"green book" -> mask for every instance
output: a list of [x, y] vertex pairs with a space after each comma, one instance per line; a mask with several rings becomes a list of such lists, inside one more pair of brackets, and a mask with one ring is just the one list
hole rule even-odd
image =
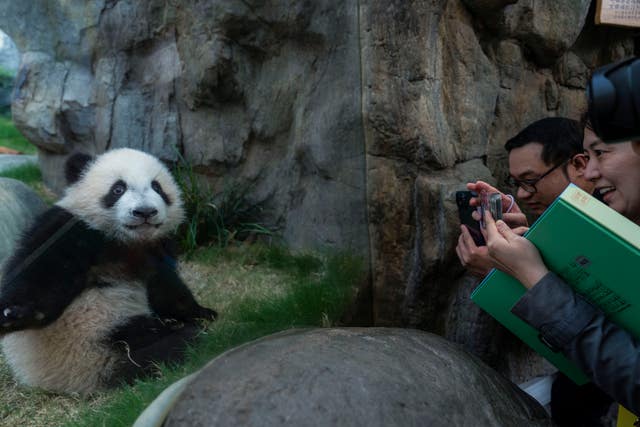
[[[640, 289], [637, 285], [638, 266], [640, 262], [640, 227], [634, 223], [574, 185], [570, 185], [539, 218], [524, 236], [538, 248], [547, 267], [565, 280], [576, 291], [602, 310], [613, 321], [640, 339]], [[517, 280], [505, 273], [494, 269], [479, 285], [471, 295], [471, 299], [527, 344], [557, 367], [576, 383], [581, 384], [588, 382], [586, 375], [571, 361], [558, 352], [553, 351], [539, 340], [539, 332], [511, 313], [511, 308], [527, 290]]]

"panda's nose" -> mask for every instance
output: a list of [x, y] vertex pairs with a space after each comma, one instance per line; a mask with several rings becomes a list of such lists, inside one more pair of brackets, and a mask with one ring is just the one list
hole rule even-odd
[[158, 214], [158, 210], [152, 207], [138, 207], [132, 211], [133, 216], [140, 218], [147, 219], [148, 219]]

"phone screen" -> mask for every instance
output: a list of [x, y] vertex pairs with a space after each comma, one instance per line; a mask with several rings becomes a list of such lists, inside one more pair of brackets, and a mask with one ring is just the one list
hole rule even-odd
[[460, 219], [460, 223], [466, 226], [477, 246], [485, 246], [486, 243], [480, 229], [480, 223], [474, 219], [473, 220], [472, 213], [477, 209], [474, 207], [469, 205], [470, 198], [477, 197], [477, 194], [470, 191], [456, 191], [456, 202]]

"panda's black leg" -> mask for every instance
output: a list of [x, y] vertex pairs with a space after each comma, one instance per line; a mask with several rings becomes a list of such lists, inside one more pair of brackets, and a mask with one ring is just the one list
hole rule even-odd
[[137, 316], [130, 319], [111, 333], [108, 339], [111, 345], [122, 354], [122, 360], [113, 377], [113, 383], [129, 382], [138, 377], [152, 373], [157, 363], [178, 363], [184, 361], [184, 352], [188, 344], [194, 340], [202, 329], [195, 323], [170, 322], [148, 316]]
[[187, 321], [197, 319], [215, 320], [217, 316], [217, 311], [202, 306], [198, 304], [190, 290], [180, 278], [175, 269], [166, 263], [159, 262], [155, 264], [155, 270], [148, 281], [147, 292], [149, 303], [154, 312], [163, 317], [173, 318]]

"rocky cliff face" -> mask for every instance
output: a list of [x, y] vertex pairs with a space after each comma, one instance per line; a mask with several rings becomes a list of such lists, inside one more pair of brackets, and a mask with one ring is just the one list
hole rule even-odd
[[0, 0], [0, 28], [12, 36], [23, 55], [14, 93], [13, 114], [19, 128], [40, 148], [40, 160], [47, 183], [58, 191], [63, 187], [61, 165], [70, 150], [97, 152], [120, 146], [139, 147], [172, 162], [182, 153], [216, 189], [229, 180], [254, 183], [252, 199], [266, 205], [266, 221], [280, 229], [291, 246], [348, 248], [370, 259], [372, 275], [371, 304], [366, 307], [377, 325], [401, 325], [423, 328], [462, 343], [516, 380], [543, 370], [542, 363], [472, 306], [467, 298], [474, 281], [463, 275], [454, 253], [458, 229], [453, 193], [469, 180], [482, 179], [493, 182], [505, 176], [506, 158], [502, 144], [529, 122], [547, 116], [578, 116], [585, 107], [584, 86], [593, 67], [633, 53], [630, 31], [594, 27], [590, 0], [364, 0], [344, 2], [332, 0], [220, 0], [149, 1], [115, 0], [49, 2]]
[[13, 86], [13, 78], [19, 65], [20, 58], [20, 54], [12, 40], [4, 32], [0, 31], [0, 114], [4, 114], [10, 111], [11, 101], [12, 97], [11, 97]]
[[15, 44], [8, 35], [1, 31], [0, 32], [0, 68], [6, 71], [12, 75], [16, 72], [19, 66], [20, 58], [20, 54]]

